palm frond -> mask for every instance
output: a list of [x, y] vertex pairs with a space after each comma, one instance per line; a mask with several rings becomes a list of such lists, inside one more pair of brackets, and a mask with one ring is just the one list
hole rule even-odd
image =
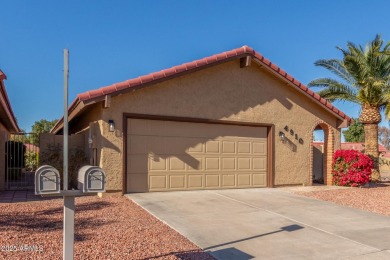
[[313, 80], [308, 85], [311, 87], [319, 87], [324, 88], [318, 94], [330, 101], [339, 100], [344, 100], [362, 104], [368, 104], [386, 111], [386, 115], [390, 118], [390, 42], [385, 44], [381, 37], [378, 33], [374, 39], [364, 46], [355, 44], [351, 42], [347, 42], [346, 48], [336, 47], [343, 55], [342, 59], [317, 60], [314, 65], [323, 67], [337, 75], [340, 81], [327, 78]]
[[315, 65], [323, 67], [329, 70], [350, 84], [353, 85], [355, 84], [355, 81], [346, 68], [343, 63], [343, 61], [335, 59], [330, 59], [326, 60], [324, 59], [320, 59], [315, 62]]
[[357, 104], [361, 104], [359, 100], [355, 97], [357, 96], [352, 96], [344, 92], [338, 92], [334, 90], [328, 89], [323, 89], [325, 90], [318, 91], [317, 94], [318, 94], [323, 98], [330, 102], [339, 101], [349, 101]]
[[324, 88], [324, 89], [316, 93], [318, 94], [322, 97], [331, 102], [335, 101], [336, 100], [347, 100], [356, 103], [360, 104], [360, 101], [356, 98], [357, 96], [357, 90], [350, 86], [342, 83], [330, 78], [320, 78], [309, 82], [308, 86], [311, 87], [320, 87]]

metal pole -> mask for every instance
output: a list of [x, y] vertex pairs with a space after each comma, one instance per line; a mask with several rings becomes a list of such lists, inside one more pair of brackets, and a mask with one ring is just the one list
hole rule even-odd
[[64, 196], [64, 219], [63, 226], [64, 224], [63, 237], [63, 259], [66, 260], [73, 260], [74, 258], [74, 220], [75, 202], [75, 198], [74, 194], [69, 196]]
[[[75, 196], [73, 195], [68, 196], [64, 195], [64, 210], [63, 233], [63, 260], [74, 260], [74, 220], [75, 200]], [[64, 49], [64, 118], [63, 125], [64, 123], [63, 134], [64, 139], [63, 146], [63, 175], [64, 177], [63, 190], [66, 191], [68, 190], [68, 71], [69, 73], [68, 62], [69, 53], [68, 49]]]
[[63, 190], [68, 190], [68, 81], [69, 75], [68, 77], [69, 69], [68, 64], [69, 51], [68, 49], [64, 49], [64, 106], [63, 135], [64, 140], [63, 145], [63, 175], [64, 179], [63, 186]]

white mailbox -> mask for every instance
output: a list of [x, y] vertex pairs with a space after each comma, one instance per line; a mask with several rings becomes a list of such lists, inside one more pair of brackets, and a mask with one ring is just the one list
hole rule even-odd
[[36, 170], [35, 177], [35, 194], [37, 195], [48, 194], [55, 194], [60, 193], [60, 175], [58, 170], [53, 167], [49, 165], [43, 165]]
[[104, 171], [100, 167], [96, 166], [90, 166], [86, 165], [88, 166], [83, 166], [78, 172], [78, 189], [85, 193], [104, 192], [106, 191], [106, 175]]

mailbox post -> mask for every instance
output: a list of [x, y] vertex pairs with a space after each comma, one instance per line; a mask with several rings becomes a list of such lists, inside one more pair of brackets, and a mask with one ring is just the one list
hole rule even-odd
[[68, 55], [69, 53], [67, 49], [64, 49], [64, 108], [63, 133], [64, 137], [63, 170], [63, 176], [64, 180], [63, 185], [63, 190], [60, 190], [60, 175], [58, 170], [49, 165], [44, 165], [38, 168], [35, 174], [35, 194], [39, 195], [60, 196], [64, 197], [63, 245], [63, 259], [67, 260], [74, 259], [74, 221], [75, 197], [78, 196], [89, 195], [100, 192], [105, 192], [106, 178], [105, 172], [100, 168], [96, 166], [85, 166], [80, 169], [78, 173], [78, 179], [79, 183], [78, 190], [68, 190]]
[[49, 165], [43, 165], [36, 170], [35, 177], [35, 194], [45, 196], [62, 196], [64, 199], [64, 232], [63, 243], [64, 241], [63, 259], [67, 260], [69, 259], [73, 259], [74, 253], [74, 226], [75, 196], [81, 196], [97, 194], [99, 192], [105, 192], [106, 188], [106, 174], [100, 167], [87, 165], [79, 169], [78, 176], [78, 190], [60, 190], [60, 175], [58, 170]]

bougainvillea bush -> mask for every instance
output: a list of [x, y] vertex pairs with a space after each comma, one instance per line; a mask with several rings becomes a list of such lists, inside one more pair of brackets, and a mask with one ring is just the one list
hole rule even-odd
[[372, 159], [368, 156], [362, 153], [355, 150], [338, 150], [334, 153], [332, 167], [333, 183], [338, 186], [350, 186], [355, 187], [363, 185], [369, 182], [371, 178], [373, 163]]

